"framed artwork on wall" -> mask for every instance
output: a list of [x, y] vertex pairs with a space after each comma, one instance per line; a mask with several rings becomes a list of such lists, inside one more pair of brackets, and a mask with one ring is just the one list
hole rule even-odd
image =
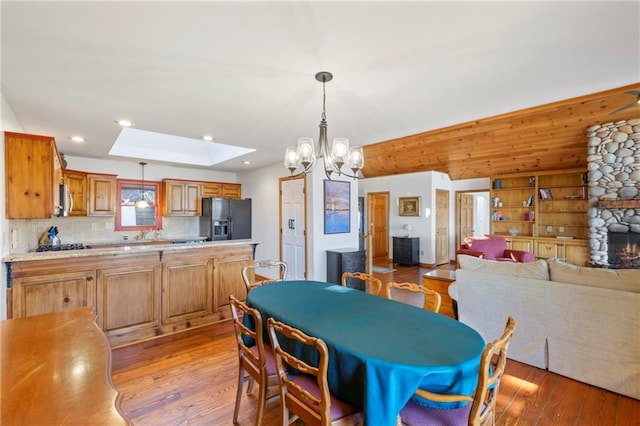
[[324, 234], [350, 233], [350, 182], [346, 181], [340, 181], [324, 180]]
[[420, 216], [420, 199], [419, 195], [414, 197], [399, 197], [399, 216]]

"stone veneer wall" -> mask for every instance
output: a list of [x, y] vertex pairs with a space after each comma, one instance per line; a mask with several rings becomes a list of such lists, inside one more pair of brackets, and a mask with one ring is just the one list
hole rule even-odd
[[640, 199], [640, 117], [616, 122], [592, 126], [587, 129], [588, 146], [589, 224], [590, 260], [593, 265], [608, 266], [608, 232], [625, 233], [640, 233], [640, 204], [635, 208], [601, 208], [598, 203], [603, 201]]

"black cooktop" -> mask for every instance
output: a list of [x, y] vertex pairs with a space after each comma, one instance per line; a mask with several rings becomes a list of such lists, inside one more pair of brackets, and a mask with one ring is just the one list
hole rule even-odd
[[87, 249], [91, 246], [86, 246], [81, 243], [74, 243], [72, 244], [62, 244], [54, 246], [50, 245], [39, 246], [36, 250], [36, 252], [59, 251], [72, 250]]

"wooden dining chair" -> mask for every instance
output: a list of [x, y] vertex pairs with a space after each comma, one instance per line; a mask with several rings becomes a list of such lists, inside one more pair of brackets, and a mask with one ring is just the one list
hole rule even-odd
[[393, 299], [391, 290], [396, 289], [400, 291], [408, 291], [414, 293], [423, 293], [423, 309], [438, 313], [441, 305], [441, 295], [435, 291], [428, 289], [421, 285], [415, 283], [403, 282], [405, 283], [388, 282], [385, 288], [385, 295], [387, 299], [393, 300], [397, 300], [405, 302], [409, 301], [407, 297], [400, 296], [396, 296], [396, 299]]
[[[359, 424], [362, 420], [362, 413], [356, 408], [345, 402], [341, 401], [330, 393], [328, 385], [328, 366], [329, 354], [327, 346], [320, 338], [312, 337], [293, 327], [270, 318], [267, 320], [269, 335], [276, 361], [281, 401], [281, 426], [289, 425], [289, 411], [294, 414], [308, 426], [343, 426]], [[310, 365], [281, 346], [278, 335], [296, 343], [296, 347], [303, 345], [302, 353], [317, 352], [317, 366]], [[289, 374], [290, 371], [295, 371], [300, 374]]]
[[341, 279], [341, 285], [347, 287], [347, 279], [352, 278], [361, 280], [365, 282], [365, 291], [370, 294], [378, 295], [382, 287], [382, 283], [379, 279], [374, 276], [370, 274], [359, 272], [343, 272]]
[[510, 316], [507, 320], [503, 335], [498, 339], [486, 345], [481, 355], [478, 379], [478, 384], [473, 397], [462, 395], [442, 395], [418, 389], [415, 394], [421, 398], [441, 402], [471, 402], [462, 407], [453, 409], [440, 409], [419, 405], [411, 399], [399, 414], [403, 425], [414, 426], [433, 424], [446, 424], [457, 425], [466, 424], [473, 426], [495, 425], [495, 415], [496, 403], [500, 382], [505, 370], [508, 346], [516, 328], [516, 320]]
[[[244, 266], [241, 271], [244, 282], [248, 292], [252, 289], [259, 286], [273, 282], [286, 280], [287, 274], [287, 266], [286, 262], [273, 260], [261, 260], [253, 263], [253, 264]], [[270, 268], [278, 268], [278, 279], [269, 278], [255, 281], [255, 272], [259, 269], [267, 269]]]
[[[277, 373], [272, 348], [263, 342], [263, 324], [260, 312], [248, 306], [231, 295], [229, 297], [237, 343], [239, 364], [237, 392], [233, 418], [233, 424], [237, 422], [244, 384], [248, 381], [247, 390], [247, 395], [251, 394], [254, 380], [258, 385], [258, 404], [255, 425], [261, 426], [266, 400], [271, 397], [279, 395], [275, 388], [271, 395], [267, 394], [268, 390], [278, 385]], [[252, 330], [244, 324], [240, 314], [251, 317], [255, 330]], [[254, 342], [251, 347], [249, 342]]]

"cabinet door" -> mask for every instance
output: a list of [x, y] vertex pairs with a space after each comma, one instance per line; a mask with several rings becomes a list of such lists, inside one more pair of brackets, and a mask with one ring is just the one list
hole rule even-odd
[[572, 264], [580, 266], [587, 266], [589, 257], [588, 244], [586, 240], [582, 240], [578, 241], [573, 241], [565, 243], [565, 261]]
[[13, 279], [13, 318], [19, 318], [53, 312], [59, 312], [80, 307], [88, 306], [96, 307], [95, 292], [95, 271], [88, 270], [70, 273], [51, 274], [44, 276], [34, 276]]
[[194, 317], [206, 316], [213, 313], [213, 290], [212, 261], [201, 259], [163, 264], [163, 269], [162, 324], [181, 321]]
[[558, 247], [555, 242], [551, 241], [540, 240], [536, 240], [535, 245], [535, 252], [536, 257], [540, 258], [547, 259], [554, 257], [558, 258], [563, 257], [563, 253], [558, 253]]
[[534, 245], [532, 239], [508, 238], [506, 240], [508, 249], [515, 250], [534, 252]]
[[59, 174], [54, 171], [54, 159], [57, 155], [53, 138], [5, 132], [5, 168], [6, 190], [6, 219], [45, 219], [50, 218], [59, 211], [59, 207], [57, 185], [62, 182]]
[[116, 175], [110, 175], [88, 174], [87, 177], [89, 197], [88, 198], [88, 216], [111, 216], [115, 215], [116, 199]]
[[158, 326], [160, 322], [161, 282], [161, 268], [159, 264], [127, 266], [97, 270], [97, 323], [107, 336], [114, 334], [120, 334], [146, 328]]
[[200, 199], [201, 187], [199, 183], [193, 182], [164, 181], [164, 207], [163, 211], [166, 216], [200, 216]]
[[222, 197], [227, 198], [241, 198], [241, 185], [239, 184], [225, 183], [222, 186]]
[[65, 170], [63, 174], [65, 184], [69, 186], [69, 194], [71, 198], [71, 204], [69, 207], [69, 216], [87, 216], [87, 177], [85, 172]]
[[224, 310], [228, 310], [229, 300], [229, 295], [233, 295], [240, 300], [246, 300], [247, 291], [240, 272], [243, 267], [252, 263], [251, 255], [246, 256], [241, 256], [218, 259], [214, 259], [214, 308], [216, 312]]
[[202, 187], [202, 197], [222, 197], [222, 183], [214, 182], [203, 182]]

